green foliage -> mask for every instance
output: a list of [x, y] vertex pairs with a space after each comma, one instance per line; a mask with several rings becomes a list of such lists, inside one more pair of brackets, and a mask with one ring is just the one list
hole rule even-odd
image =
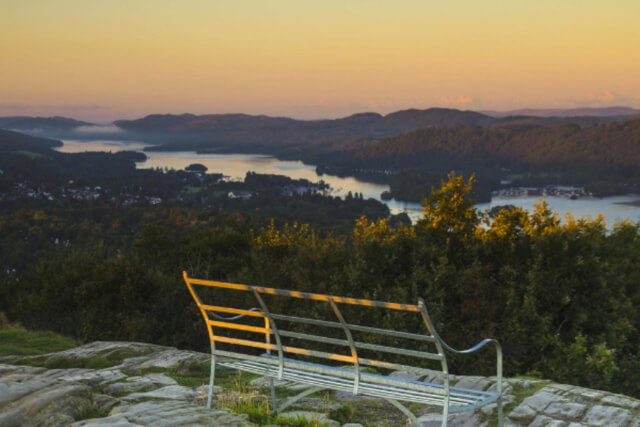
[[550, 360], [546, 361], [547, 369], [551, 377], [560, 382], [571, 383], [574, 378], [584, 378], [584, 382], [595, 388], [607, 389], [612, 387], [612, 383], [620, 369], [616, 364], [615, 350], [609, 349], [605, 343], [589, 343], [586, 337], [579, 333], [575, 338], [575, 341], [565, 348], [558, 352], [560, 360]]
[[102, 369], [118, 365], [122, 363], [121, 359], [106, 358], [101, 356], [96, 356], [85, 358], [52, 357], [48, 358], [46, 356], [42, 357], [34, 357], [30, 358], [26, 357], [15, 360], [12, 363], [19, 365], [45, 367], [48, 369], [68, 369], [72, 368], [95, 369]]
[[[164, 373], [178, 382], [178, 384], [190, 387], [208, 385], [210, 374], [210, 363], [207, 362], [199, 364], [192, 364], [187, 367], [180, 366], [168, 369]], [[248, 389], [249, 382], [259, 377], [259, 375], [228, 369], [218, 366], [215, 375], [215, 385], [231, 391], [244, 391]]]
[[41, 332], [28, 331], [22, 328], [8, 325], [4, 326], [0, 326], [0, 356], [7, 356], [11, 355], [22, 356], [28, 356], [60, 351], [75, 347], [77, 345], [77, 341], [52, 332], [39, 331]]
[[[260, 376], [240, 371], [219, 368], [216, 372], [215, 385], [224, 388], [225, 392], [217, 395], [216, 405], [230, 410], [238, 414], [246, 414], [251, 422], [260, 425], [276, 425], [306, 427], [321, 427], [325, 425], [318, 420], [308, 420], [302, 417], [294, 418], [271, 414], [271, 410], [269, 397], [260, 393], [256, 387], [250, 386], [248, 382]], [[191, 365], [188, 370], [190, 374], [203, 374], [207, 364]], [[184, 380], [184, 375], [167, 374], [178, 381]], [[192, 386], [192, 382], [188, 382], [183, 385]]]
[[74, 420], [78, 421], [82, 420], [107, 417], [110, 411], [110, 407], [102, 407], [97, 403], [92, 401], [88, 404], [84, 404], [74, 410]]
[[354, 413], [355, 415], [355, 409], [352, 405], [342, 404], [340, 407], [333, 411], [332, 411], [331, 415], [332, 419], [337, 420], [341, 424], [345, 424], [355, 422]]
[[260, 425], [279, 425], [291, 427], [325, 427], [330, 424], [324, 423], [319, 419], [313, 419], [309, 420], [304, 417], [291, 417], [279, 415], [270, 415], [271, 408], [265, 396], [257, 395], [252, 396], [242, 396], [232, 404], [225, 407], [238, 414], [246, 414], [251, 422]]

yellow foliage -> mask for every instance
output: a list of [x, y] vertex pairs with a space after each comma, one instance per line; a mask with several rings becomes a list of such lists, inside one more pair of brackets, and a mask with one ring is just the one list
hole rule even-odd
[[544, 199], [541, 199], [534, 207], [534, 211], [530, 215], [525, 232], [532, 236], [547, 236], [555, 233], [561, 230], [560, 221], [559, 216], [555, 213], [553, 213]]
[[523, 236], [536, 237], [546, 237], [558, 233], [569, 233], [577, 236], [595, 232], [602, 233], [606, 227], [606, 219], [600, 214], [595, 219], [585, 218], [575, 219], [569, 212], [565, 217], [564, 223], [560, 223], [559, 216], [551, 211], [543, 199], [536, 204], [533, 213], [523, 208], [505, 209], [501, 210], [491, 221], [487, 221], [487, 230], [478, 230], [477, 235], [485, 241], [498, 240], [513, 241]]
[[493, 240], [505, 240], [512, 241], [522, 236], [530, 227], [529, 212], [522, 208], [516, 208], [514, 209], [502, 209], [493, 219], [490, 223], [488, 229], [484, 231], [480, 228], [477, 229], [477, 235], [486, 241]]
[[424, 215], [424, 223], [428, 228], [457, 234], [464, 237], [473, 236], [480, 221], [476, 210], [473, 206], [473, 202], [467, 197], [471, 192], [475, 177], [473, 174], [466, 182], [462, 176], [456, 176], [455, 172], [449, 173], [447, 182], [442, 181], [441, 188], [437, 190], [434, 189], [429, 197], [423, 201]]
[[33, 219], [36, 221], [43, 221], [47, 219], [47, 216], [44, 211], [40, 210], [36, 210], [33, 215]]
[[256, 249], [260, 249], [278, 247], [289, 247], [298, 242], [305, 241], [310, 239], [315, 240], [315, 235], [313, 232], [309, 233], [309, 224], [299, 224], [295, 221], [293, 225], [286, 224], [281, 231], [276, 228], [273, 220], [272, 220], [267, 228], [261, 228], [259, 234], [255, 235], [252, 229], [252, 241]]
[[413, 227], [407, 227], [402, 224], [395, 228], [389, 227], [387, 219], [380, 219], [378, 222], [374, 221], [369, 221], [365, 216], [361, 216], [357, 221], [353, 232], [354, 243], [361, 243], [366, 241], [381, 242], [390, 242], [399, 237], [403, 237], [414, 236], [414, 232]]

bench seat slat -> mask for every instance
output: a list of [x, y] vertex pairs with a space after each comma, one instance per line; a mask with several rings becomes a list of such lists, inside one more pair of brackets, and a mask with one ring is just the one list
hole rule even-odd
[[[398, 388], [404, 393], [416, 393], [418, 401], [424, 393], [430, 393], [442, 397], [445, 389], [442, 385], [394, 377], [365, 373], [361, 373], [361, 381], [375, 388], [383, 387]], [[349, 369], [334, 367], [308, 362], [304, 362], [292, 359], [285, 359], [285, 372], [298, 371], [302, 372], [307, 376], [322, 376], [330, 379], [336, 384], [341, 383], [345, 384], [345, 391], [353, 391], [353, 371]], [[220, 361], [219, 364], [238, 369], [253, 362], [262, 367], [260, 372], [254, 372], [263, 375], [277, 376], [278, 357], [266, 355], [258, 356], [252, 356], [220, 350], [215, 350], [215, 355], [236, 359], [232, 361]], [[459, 399], [472, 399], [467, 404], [491, 398], [494, 394], [489, 392], [451, 387], [451, 395]], [[366, 388], [361, 390], [365, 394], [369, 394]], [[403, 394], [400, 399], [406, 399]], [[388, 389], [385, 393], [392, 393]]]
[[397, 370], [402, 370], [419, 374], [423, 374], [426, 375], [431, 373], [431, 370], [414, 366], [402, 364], [369, 359], [367, 358], [359, 358], [360, 364], [367, 365], [373, 367], [388, 369]]
[[[306, 362], [290, 359], [284, 359], [288, 368], [299, 369], [307, 371], [311, 369], [315, 372], [330, 375], [333, 377], [341, 377], [353, 382], [354, 374], [353, 370], [322, 365], [310, 362]], [[213, 350], [214, 355], [242, 360], [248, 360], [277, 366], [279, 364], [277, 356], [257, 356], [237, 353], [221, 350]], [[405, 386], [420, 391], [424, 391], [428, 383], [417, 382], [414, 384], [407, 384], [407, 381], [403, 379], [369, 374], [367, 373], [361, 373], [362, 377], [370, 375], [374, 378], [370, 379], [375, 382], [379, 382], [383, 381], [387, 384], [399, 386]], [[438, 393], [444, 393], [442, 387], [438, 387]]]
[[[430, 387], [434, 387], [440, 390], [440, 393], [444, 393], [444, 386], [439, 384], [434, 384], [416, 380], [396, 377], [390, 377], [382, 375], [369, 373], [361, 373], [361, 377], [367, 377], [372, 381], [383, 381], [387, 384], [394, 383], [404, 387], [407, 383], [422, 387], [426, 386]], [[488, 396], [494, 394], [490, 392], [464, 388], [456, 387], [451, 387], [451, 389], [459, 390], [467, 394], [474, 394]], [[305, 362], [286, 358], [284, 359], [287, 364], [297, 364], [316, 368], [327, 366], [311, 362]], [[353, 371], [347, 368], [335, 367], [329, 367], [332, 375], [334, 371], [340, 371], [349, 374], [344, 378], [352, 378], [353, 374]], [[271, 364], [271, 360], [277, 360], [276, 357], [268, 354], [264, 354], [258, 357], [257, 362], [266, 362]], [[418, 388], [417, 391], [423, 391], [423, 388]]]
[[[443, 394], [426, 391], [430, 389], [444, 392], [437, 384], [423, 383], [425, 390], [421, 391], [408, 390], [386, 385], [367, 382], [367, 378], [363, 378], [360, 384], [361, 394], [377, 397], [396, 399], [418, 403], [433, 404], [443, 406], [444, 398]], [[352, 382], [347, 379], [326, 375], [286, 367], [284, 372], [283, 379], [349, 392], [353, 390]], [[497, 395], [485, 392], [478, 392], [477, 390], [459, 389], [450, 387], [450, 401], [453, 410], [454, 406], [485, 405], [488, 401], [497, 399]], [[275, 377], [278, 372], [272, 364], [249, 361], [229, 361], [219, 363], [226, 367], [252, 372], [257, 374]]]
[[[436, 396], [441, 400], [444, 394], [444, 389], [440, 385], [423, 382], [419, 382], [420, 391], [412, 390], [408, 391], [401, 388], [386, 384], [363, 383], [365, 388], [378, 387], [392, 393], [403, 393], [414, 394], [422, 397], [427, 394], [432, 396]], [[344, 385], [345, 390], [349, 391], [353, 390], [351, 379], [337, 377], [329, 375], [316, 373], [299, 369], [287, 368], [287, 377], [297, 377], [303, 380], [310, 377], [326, 381], [330, 384]], [[390, 378], [384, 376], [368, 374], [362, 374], [366, 376], [365, 381], [374, 378], [387, 380]], [[265, 364], [250, 361], [246, 364], [257, 366], [265, 366]], [[268, 375], [275, 375], [273, 370], [268, 367], [264, 371]], [[471, 402], [477, 399], [466, 399]]]
[[[305, 371], [289, 368], [285, 368], [285, 372], [283, 379], [297, 382], [308, 383], [312, 382], [316, 384], [320, 383], [328, 388], [337, 388], [344, 391], [353, 392], [352, 381], [346, 379], [333, 377], [328, 375], [316, 374]], [[275, 376], [276, 374], [270, 365], [258, 364], [254, 362], [232, 362], [230, 363], [221, 363], [222, 365], [236, 369], [249, 370], [262, 375]], [[376, 384], [375, 386], [382, 389], [387, 388], [385, 396], [389, 397], [390, 395], [400, 393], [404, 399], [407, 393], [397, 389]], [[372, 388], [371, 384], [361, 383], [361, 394], [369, 394], [365, 391]], [[431, 394], [424, 392], [422, 396], [430, 395], [441, 400], [444, 396], [441, 394]]]

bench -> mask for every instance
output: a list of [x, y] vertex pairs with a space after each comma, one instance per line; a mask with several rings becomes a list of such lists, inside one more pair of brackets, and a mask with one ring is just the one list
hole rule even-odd
[[[502, 396], [502, 351], [499, 343], [492, 339], [485, 339], [469, 349], [460, 351], [452, 348], [443, 341], [435, 329], [422, 298], [414, 305], [343, 297], [191, 278], [183, 271], [184, 280], [206, 323], [211, 344], [211, 367], [207, 405], [210, 409], [216, 365], [253, 373], [269, 378], [273, 413], [280, 412], [301, 398], [323, 389], [329, 389], [384, 399], [404, 413], [414, 425], [418, 425], [417, 418], [402, 402], [442, 406], [442, 426], [446, 426], [449, 413], [473, 410], [493, 402], [497, 404], [499, 426], [503, 425]], [[446, 353], [467, 354], [474, 352], [488, 344], [494, 344], [497, 355], [497, 381], [493, 391], [484, 391], [450, 386]], [[415, 333], [346, 322], [343, 312], [347, 310], [393, 310], [405, 315], [416, 316], [425, 327], [424, 333]], [[322, 304], [321, 311], [332, 314], [333, 320], [322, 319], [318, 316], [300, 317], [270, 311], [265, 300], [275, 298], [306, 300], [305, 304]], [[310, 386], [304, 391], [277, 404], [274, 380], [293, 382]], [[257, 303], [257, 308], [232, 307], [219, 301], [247, 302], [249, 298]], [[378, 370], [395, 370], [406, 371], [409, 378], [381, 375]], [[202, 288], [207, 288], [208, 296], [218, 301], [218, 305], [206, 304], [201, 297]], [[380, 344], [380, 338], [411, 343], [405, 346]], [[432, 377], [436, 371], [441, 381], [428, 382], [416, 380], [426, 376]], [[437, 364], [437, 371], [424, 367], [426, 363]], [[328, 352], [327, 347], [339, 348], [344, 351]], [[354, 335], [373, 338], [357, 340]], [[232, 296], [225, 299], [221, 298], [222, 293]], [[404, 363], [391, 362], [391, 357]], [[300, 300], [287, 303], [303, 304]], [[328, 329], [335, 333], [320, 332]], [[371, 314], [375, 320], [381, 317]], [[222, 349], [229, 346], [233, 351]], [[315, 314], [319, 310], [308, 310]]]

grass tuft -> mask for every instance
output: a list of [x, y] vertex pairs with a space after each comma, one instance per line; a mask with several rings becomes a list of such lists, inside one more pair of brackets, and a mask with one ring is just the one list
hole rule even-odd
[[78, 421], [97, 418], [103, 418], [108, 416], [110, 412], [110, 409], [101, 407], [94, 402], [92, 402], [87, 405], [83, 405], [77, 408], [74, 415], [75, 420]]
[[0, 326], [0, 356], [26, 356], [37, 355], [66, 350], [77, 346], [78, 344], [75, 340], [47, 331], [28, 331], [22, 328], [12, 325]]
[[73, 368], [96, 369], [101, 369], [115, 366], [121, 363], [120, 361], [113, 361], [100, 356], [90, 357], [92, 358], [78, 359], [72, 359], [56, 358], [45, 361], [44, 366], [49, 369], [68, 369]]

